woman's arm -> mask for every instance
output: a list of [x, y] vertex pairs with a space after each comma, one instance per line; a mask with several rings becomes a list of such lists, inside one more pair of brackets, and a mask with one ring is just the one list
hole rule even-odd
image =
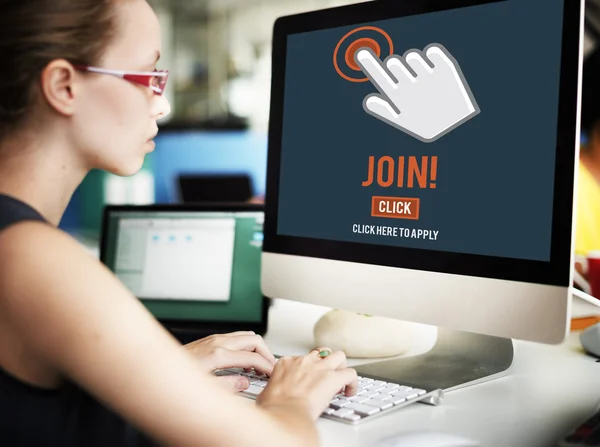
[[257, 446], [309, 446], [319, 444], [313, 418], [306, 403], [282, 400], [265, 408], [255, 405], [220, 386], [217, 378], [202, 370], [198, 361], [177, 343], [113, 274], [83, 249], [76, 241], [56, 229], [37, 222], [27, 222], [5, 230], [0, 237], [0, 311], [8, 318], [12, 327], [30, 348], [51, 365], [161, 444], [183, 446], [229, 446], [234, 445]]

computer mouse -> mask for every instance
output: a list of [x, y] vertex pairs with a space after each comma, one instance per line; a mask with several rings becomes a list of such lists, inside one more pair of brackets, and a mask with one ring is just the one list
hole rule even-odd
[[382, 440], [375, 447], [482, 447], [479, 443], [463, 437], [448, 433], [435, 431], [411, 431], [400, 433]]
[[580, 342], [584, 350], [588, 353], [596, 357], [600, 357], [600, 323], [598, 323], [585, 329], [580, 335]]

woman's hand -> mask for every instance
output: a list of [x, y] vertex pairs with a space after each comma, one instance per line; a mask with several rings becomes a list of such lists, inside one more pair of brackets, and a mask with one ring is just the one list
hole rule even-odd
[[[206, 371], [212, 372], [218, 369], [231, 368], [243, 368], [247, 370], [253, 369], [264, 374], [271, 375], [276, 362], [275, 358], [261, 336], [251, 331], [242, 331], [225, 334], [211, 335], [183, 346], [194, 355]], [[238, 391], [245, 390], [250, 384], [246, 377], [234, 375], [220, 377], [224, 384], [231, 389]]]
[[297, 357], [281, 357], [277, 363], [266, 387], [257, 397], [257, 404], [267, 407], [272, 407], [293, 402], [306, 406], [312, 418], [316, 420], [328, 405], [335, 394], [343, 393], [347, 396], [355, 395], [358, 387], [356, 370], [346, 367], [346, 355], [341, 351], [337, 351], [323, 358], [319, 356], [319, 349], [314, 349], [307, 356]]

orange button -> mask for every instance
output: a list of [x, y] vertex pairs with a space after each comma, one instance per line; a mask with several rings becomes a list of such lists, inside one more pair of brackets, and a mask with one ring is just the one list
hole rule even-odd
[[374, 196], [372, 199], [372, 204], [371, 217], [378, 217], [402, 219], [417, 220], [419, 219], [419, 211], [420, 199], [416, 198], [384, 197], [380, 196]]

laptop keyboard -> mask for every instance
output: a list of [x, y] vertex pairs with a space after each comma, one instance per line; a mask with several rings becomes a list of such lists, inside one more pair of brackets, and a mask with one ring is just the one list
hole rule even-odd
[[[403, 384], [383, 381], [372, 378], [359, 376], [357, 395], [350, 397], [340, 394], [334, 396], [321, 416], [325, 418], [349, 424], [356, 424], [394, 411], [411, 404], [418, 402], [426, 403], [432, 405], [440, 405], [443, 399], [443, 391], [439, 389], [433, 390], [427, 390], [413, 387]], [[254, 372], [245, 372], [239, 368], [229, 368], [214, 372], [218, 375], [240, 374], [249, 378], [250, 386], [239, 394], [254, 400], [263, 391], [269, 380], [268, 376]]]

